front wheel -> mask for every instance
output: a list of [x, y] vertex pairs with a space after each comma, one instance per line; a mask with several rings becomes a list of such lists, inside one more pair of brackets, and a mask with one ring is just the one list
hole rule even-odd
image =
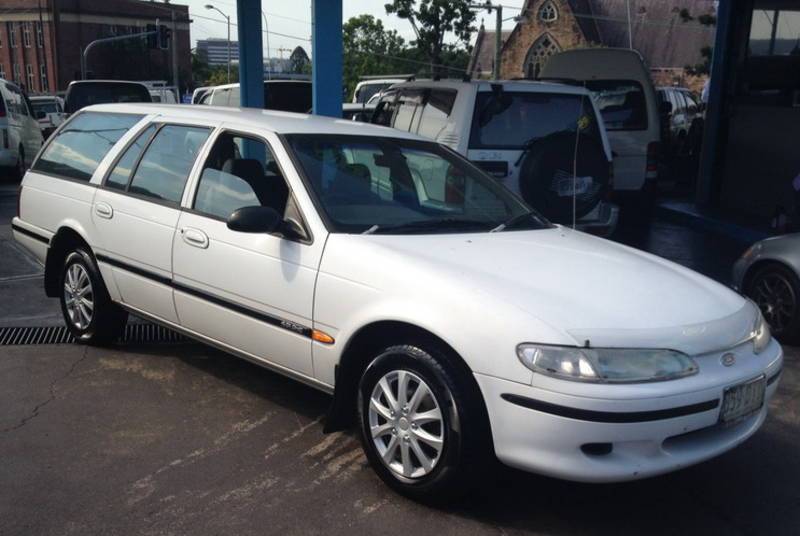
[[785, 266], [777, 264], [771, 264], [761, 268], [754, 274], [746, 288], [745, 292], [760, 308], [774, 336], [781, 342], [795, 344], [800, 342], [800, 280], [794, 272]]
[[390, 487], [413, 499], [428, 502], [446, 501], [464, 493], [476, 482], [489, 460], [485, 448], [487, 439], [480, 410], [476, 403], [479, 396], [467, 396], [468, 388], [457, 377], [445, 354], [415, 345], [390, 346], [375, 357], [363, 373], [359, 387], [358, 410], [363, 448], [373, 468]]
[[65, 259], [60, 280], [60, 297], [62, 313], [68, 328], [78, 342], [88, 344], [98, 344], [110, 342], [122, 334], [127, 321], [127, 313], [112, 302], [93, 259], [84, 249], [78, 248], [69, 253]]

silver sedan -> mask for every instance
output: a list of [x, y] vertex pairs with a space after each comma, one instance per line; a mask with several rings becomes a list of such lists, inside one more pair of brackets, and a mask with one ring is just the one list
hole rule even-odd
[[734, 265], [733, 272], [733, 282], [735, 287], [759, 305], [774, 334], [782, 343], [800, 344], [800, 232], [766, 239], [756, 243], [748, 249]]

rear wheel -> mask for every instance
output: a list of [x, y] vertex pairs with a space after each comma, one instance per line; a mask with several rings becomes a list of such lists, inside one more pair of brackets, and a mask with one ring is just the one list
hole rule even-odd
[[478, 402], [479, 396], [467, 396], [469, 388], [460, 381], [446, 354], [428, 346], [409, 344], [388, 347], [376, 356], [363, 373], [359, 387], [358, 412], [363, 449], [373, 468], [390, 487], [412, 499], [428, 502], [439, 502], [452, 499], [467, 492], [477, 481], [491, 459], [487, 452], [487, 430]]
[[112, 302], [93, 258], [82, 248], [77, 248], [66, 256], [60, 278], [60, 297], [62, 312], [66, 325], [78, 342], [89, 344], [99, 344], [111, 342], [122, 334], [127, 321], [127, 313]]
[[796, 344], [800, 341], [800, 281], [795, 273], [785, 266], [778, 264], [771, 264], [758, 269], [748, 283], [745, 293], [759, 306], [774, 336], [782, 342]]

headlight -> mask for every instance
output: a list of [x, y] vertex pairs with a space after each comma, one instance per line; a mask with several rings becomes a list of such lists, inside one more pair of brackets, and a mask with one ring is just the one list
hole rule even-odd
[[679, 378], [697, 373], [699, 368], [692, 358], [682, 353], [671, 350], [645, 349], [589, 348], [541, 345], [529, 343], [524, 343], [517, 346], [517, 353], [520, 360], [526, 367], [536, 372], [568, 380], [605, 383], [664, 381]]
[[754, 348], [754, 353], [758, 354], [767, 348], [771, 340], [771, 333], [768, 324], [764, 318], [759, 308], [757, 306], [758, 314], [755, 324], [752, 337]]
[[757, 242], [751, 246], [742, 254], [741, 258], [748, 261], [755, 257], [759, 253], [761, 249], [761, 242]]

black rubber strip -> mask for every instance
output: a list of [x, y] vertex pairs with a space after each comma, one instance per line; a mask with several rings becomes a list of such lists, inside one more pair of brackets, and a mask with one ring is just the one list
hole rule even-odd
[[34, 232], [24, 228], [18, 225], [12, 224], [12, 230], [24, 235], [28, 236], [36, 240], [45, 244], [49, 245], [50, 240], [46, 237]]
[[96, 260], [141, 276], [171, 287], [177, 291], [185, 293], [255, 319], [309, 338], [311, 337], [311, 328], [295, 322], [270, 315], [244, 306], [176, 282], [170, 278], [159, 275], [149, 271], [103, 255], [96, 255]]
[[611, 412], [588, 410], [557, 405], [512, 394], [501, 394], [503, 399], [514, 404], [530, 409], [572, 419], [595, 422], [610, 423], [632, 423], [653, 421], [674, 418], [712, 410], [719, 406], [719, 399], [711, 400], [705, 402], [684, 406], [660, 410], [633, 412]]
[[777, 381], [783, 369], [779, 369], [776, 373], [767, 379], [766, 384], [768, 386]]
[[133, 265], [128, 264], [106, 256], [98, 254], [96, 257], [97, 261], [106, 263], [110, 265], [155, 281], [168, 286], [172, 286], [172, 282], [171, 278], [160, 275]]

